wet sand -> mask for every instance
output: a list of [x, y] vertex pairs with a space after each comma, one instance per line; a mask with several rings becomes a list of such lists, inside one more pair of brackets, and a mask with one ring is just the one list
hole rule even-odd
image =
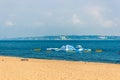
[[119, 80], [120, 78], [120, 64], [114, 64], [102, 63], [84, 62], [78, 62], [66, 61], [52, 60], [34, 59], [27, 59], [12, 57], [6, 57], [0, 56], [0, 80]]

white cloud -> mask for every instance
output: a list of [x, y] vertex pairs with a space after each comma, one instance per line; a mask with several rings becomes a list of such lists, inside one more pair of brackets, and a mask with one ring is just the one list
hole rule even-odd
[[95, 24], [95, 23], [102, 26], [103, 27], [111, 27], [118, 26], [118, 22], [117, 24], [114, 20], [111, 20], [107, 19], [107, 14], [106, 16], [104, 15], [109, 13], [107, 12], [111, 12], [110, 9], [104, 7], [99, 5], [100, 6], [96, 5], [91, 5], [93, 6], [85, 6], [83, 9], [84, 13], [88, 15], [89, 16], [91, 16], [91, 19], [89, 20], [94, 21], [91, 23]]
[[96, 5], [92, 6], [85, 6], [83, 9], [83, 11], [89, 15], [90, 16], [91, 16], [96, 19], [100, 19], [103, 18], [103, 13], [105, 10], [105, 8], [100, 6], [94, 6]]
[[11, 21], [6, 21], [5, 24], [7, 26], [14, 26], [16, 24]]
[[51, 11], [44, 11], [40, 12], [42, 15], [47, 16], [52, 16], [53, 14], [53, 12]]
[[48, 12], [46, 13], [48, 16], [52, 16], [53, 14], [53, 12]]
[[7, 15], [11, 18], [14, 18], [18, 15], [12, 14]]
[[105, 20], [107, 21], [103, 21], [99, 24], [105, 27], [109, 27], [107, 28], [111, 27], [114, 27], [120, 25], [116, 22], [111, 20]]
[[109, 21], [101, 21], [103, 22], [99, 23], [105, 27], [111, 27], [115, 25], [116, 24], [112, 21], [108, 20]]
[[75, 24], [83, 24], [83, 22], [82, 22], [77, 14], [73, 14], [72, 19], [72, 23]]
[[114, 21], [116, 26], [119, 26], [120, 25], [120, 21], [118, 17], [117, 19], [115, 16]]
[[40, 26], [44, 25], [44, 23], [40, 21], [37, 21], [33, 22], [33, 25], [36, 26]]

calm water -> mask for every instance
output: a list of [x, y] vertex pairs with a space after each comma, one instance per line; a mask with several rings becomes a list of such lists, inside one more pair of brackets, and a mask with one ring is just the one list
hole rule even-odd
[[[74, 40], [66, 41], [61, 40], [63, 41], [0, 41], [0, 55], [3, 56], [13, 56], [29, 58], [33, 58], [48, 59], [67, 60], [76, 61], [78, 61], [99, 62], [116, 63], [120, 63], [120, 40], [82, 40], [78, 41]], [[84, 49], [85, 48], [89, 48], [92, 49], [92, 52], [86, 53], [75, 53], [59, 52], [48, 52], [47, 53], [46, 48], [54, 47], [52, 48], [56, 47], [59, 48], [63, 45], [67, 45], [68, 44], [75, 46], [78, 45], [82, 45]], [[97, 52], [95, 52], [96, 49], [101, 49], [104, 51], [99, 53]], [[39, 48], [42, 50], [39, 52], [34, 51], [34, 49], [38, 49]]]

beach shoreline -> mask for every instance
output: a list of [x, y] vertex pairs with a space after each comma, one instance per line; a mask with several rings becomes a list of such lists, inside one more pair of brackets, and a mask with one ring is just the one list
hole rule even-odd
[[4, 56], [0, 56], [0, 80], [119, 80], [120, 72], [120, 68], [119, 70], [120, 64], [105, 63], [87, 62], [70, 61], [58, 60], [51, 60], [27, 58], [12, 57]]

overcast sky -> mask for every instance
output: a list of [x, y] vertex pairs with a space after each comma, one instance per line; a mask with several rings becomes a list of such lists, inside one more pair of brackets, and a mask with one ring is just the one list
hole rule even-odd
[[0, 0], [0, 38], [13, 37], [36, 36], [51, 35], [120, 35], [120, 0]]

